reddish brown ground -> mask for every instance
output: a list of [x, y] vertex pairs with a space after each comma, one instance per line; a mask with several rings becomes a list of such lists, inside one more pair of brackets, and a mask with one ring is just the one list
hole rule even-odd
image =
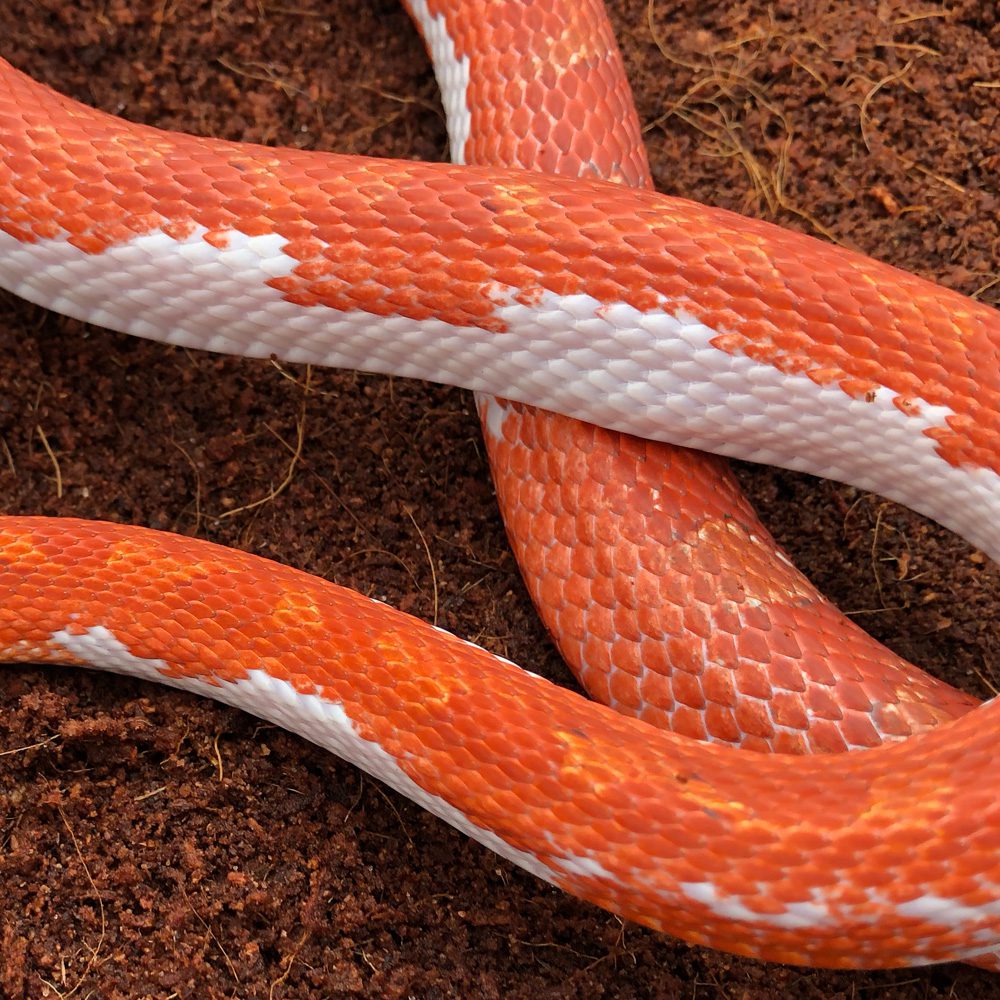
[[[773, 967], [692, 948], [622, 922], [523, 875], [346, 765], [242, 714], [151, 686], [72, 671], [5, 668], [0, 694], [0, 997], [159, 998], [455, 997], [880, 998], [1000, 997], [997, 979], [964, 966], [858, 975]], [[0, 294], [0, 504], [3, 510], [106, 518], [199, 534], [334, 578], [479, 641], [533, 669], [566, 679], [523, 592], [497, 517], [469, 398], [464, 393], [347, 373], [295, 371], [170, 349], [83, 327]], [[984, 0], [938, 4], [852, 0], [764, 3], [653, 0], [654, 35], [641, 0], [619, 0], [612, 11], [644, 122], [655, 175], [661, 189], [755, 214], [835, 239], [994, 303], [999, 300], [1000, 20]], [[443, 158], [445, 136], [427, 63], [411, 26], [392, 0], [78, 0], [74, 4], [5, 0], [2, 54], [66, 93], [137, 120], [234, 138], [402, 157]], [[949, 535], [872, 495], [770, 470], [744, 469], [745, 484], [794, 558], [847, 610], [898, 651], [984, 697], [996, 683], [1000, 582], [994, 567]], [[284, 482], [280, 498], [236, 513]]]

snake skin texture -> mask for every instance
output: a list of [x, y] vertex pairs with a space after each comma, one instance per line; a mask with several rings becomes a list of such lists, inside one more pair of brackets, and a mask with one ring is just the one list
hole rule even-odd
[[13, 659], [85, 665], [129, 673], [205, 693], [290, 729], [347, 758], [532, 873], [622, 915], [692, 941], [779, 961], [855, 967], [925, 963], [983, 953], [1000, 941], [1000, 811], [992, 704], [930, 733], [864, 753], [800, 758], [750, 754], [656, 730], [562, 689], [444, 632], [335, 585], [249, 555], [190, 539], [142, 529], [60, 519], [4, 518], [0, 523], [0, 644]]
[[[565, 659], [592, 698], [671, 731], [757, 750], [789, 753], [836, 752], [905, 737], [974, 708], [975, 702], [905, 663], [828, 604], [778, 550], [722, 463], [703, 454], [628, 437], [540, 409], [480, 395], [478, 401], [497, 497], [514, 553], [536, 607]], [[522, 4], [485, 4], [470, 17], [466, 0], [439, 0], [409, 6], [428, 43], [450, 120], [453, 161], [533, 168], [566, 175], [604, 177], [637, 187], [652, 187], [638, 120], [617, 45], [600, 0], [547, 4], [543, 16], [528, 17]]]
[[[593, 146], [562, 86], [586, 95], [588, 45], [616, 60], [612, 38], [583, 4], [547, 21], [538, 6], [525, 15], [553, 46], [525, 59], [519, 102], [540, 100], [552, 117], [519, 109], [503, 126], [479, 108], [498, 88], [496, 73], [473, 71], [472, 47], [447, 30], [446, 4], [412, 2], [437, 63], [469, 94], [466, 111], [443, 80], [453, 146], [484, 167], [404, 163], [240, 145], [135, 126], [65, 99], [0, 62], [0, 285], [78, 318], [175, 344], [429, 378], [477, 389], [496, 463], [521, 467], [512, 532], [534, 574], [585, 680], [638, 721], [578, 698], [477, 648], [348, 591], [241, 553], [137, 528], [26, 518], [0, 518], [0, 657], [114, 669], [205, 693], [287, 727], [359, 765], [527, 871], [620, 914], [692, 941], [772, 960], [861, 968], [972, 958], [990, 965], [1000, 946], [1000, 857], [992, 705], [900, 745], [823, 759], [755, 757], [653, 729], [642, 718], [727, 743], [796, 751], [868, 746], [965, 712], [972, 702], [894, 662], [895, 678], [879, 681], [867, 664], [880, 659], [774, 559], [773, 548], [712, 461], [693, 458], [671, 495], [636, 471], [683, 467], [661, 442], [685, 444], [843, 479], [909, 503], [996, 555], [999, 315], [992, 309], [853, 253], [725, 212], [587, 176], [551, 177], [495, 165], [496, 160], [640, 183], [644, 162], [633, 136], [616, 150], [611, 127]], [[600, 531], [597, 513], [626, 489], [648, 507], [674, 506], [663, 538], [622, 507], [631, 562], [601, 567], [574, 553], [572, 532]], [[670, 689], [646, 663], [643, 635], [656, 633], [678, 669]], [[693, 543], [725, 520], [744, 545], [735, 559]], [[575, 479], [551, 469], [549, 444], [576, 457]], [[629, 129], [628, 95], [596, 84]], [[476, 143], [502, 127], [510, 137], [500, 153]], [[652, 605], [664, 609], [669, 626], [636, 623]], [[501, 69], [513, 42], [511, 26], [496, 56]], [[710, 518], [680, 502], [696, 491]], [[654, 542], [675, 543], [667, 568]], [[583, 595], [577, 578], [608, 581]], [[750, 664], [739, 682], [726, 663]], [[534, 419], [530, 405], [562, 414]], [[670, 590], [682, 579], [694, 598]], [[832, 661], [848, 665], [835, 682]]]
[[502, 169], [403, 162], [248, 146], [132, 125], [68, 101], [4, 64], [0, 78], [0, 130], [5, 152], [0, 181], [0, 283], [21, 296], [114, 329], [185, 346], [420, 377], [502, 395], [617, 430], [823, 475], [884, 494], [934, 518], [995, 557], [1000, 374], [991, 362], [1000, 346], [1000, 318], [994, 309], [868, 258], [771, 225], [675, 198], [611, 184]]

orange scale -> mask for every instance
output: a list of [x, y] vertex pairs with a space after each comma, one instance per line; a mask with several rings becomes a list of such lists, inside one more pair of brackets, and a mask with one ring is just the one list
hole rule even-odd
[[[478, 820], [479, 802], [483, 803], [482, 813], [484, 817], [503, 815], [514, 816], [525, 813], [533, 807], [540, 815], [534, 823], [538, 830], [546, 829], [551, 820], [543, 802], [537, 799], [529, 785], [519, 784], [511, 788], [483, 789], [477, 796], [467, 798], [473, 823]], [[530, 819], [526, 824], [528, 830], [514, 829], [501, 829], [497, 831], [516, 848], [531, 854], [538, 850], [537, 844], [544, 842], [544, 838], [530, 829], [531, 825]], [[479, 820], [479, 825], [489, 828], [490, 824], [488, 819]], [[442, 767], [448, 766], [448, 761], [442, 761]]]
[[477, 767], [477, 756], [467, 747], [460, 744], [456, 744], [450, 748], [451, 765], [456, 773], [474, 772]]
[[406, 315], [411, 311], [414, 299], [420, 297], [414, 296], [412, 286], [407, 282], [399, 281], [397, 287], [392, 287], [389, 279], [383, 275], [380, 279], [384, 286], [383, 300], [389, 314], [397, 313], [401, 315]]
[[39, 165], [35, 170], [54, 193], [72, 186], [75, 182], [72, 174], [67, 171], [67, 157], [60, 147], [35, 147], [32, 151], [32, 155]]
[[68, 169], [76, 179], [75, 187], [84, 198], [91, 200], [105, 200], [113, 197], [114, 191], [108, 187], [104, 174], [104, 170], [99, 164], [72, 159], [67, 165]]
[[508, 277], [506, 283], [502, 278], [498, 278], [499, 282], [510, 284], [510, 280], [520, 274], [521, 255], [515, 248], [505, 243], [483, 239], [481, 234], [481, 243], [474, 257], [482, 266], [480, 273], [482, 281], [492, 277], [494, 272], [498, 274], [503, 273]]
[[702, 686], [706, 697], [713, 703], [721, 707], [734, 708], [739, 702], [736, 687], [736, 679], [734, 670], [730, 667], [709, 663], [705, 668], [702, 675]]
[[[627, 609], [630, 617], [634, 618], [644, 608], [650, 608], [658, 606], [661, 602], [660, 583], [661, 578], [643, 568], [637, 568], [632, 573], [629, 580], [622, 581], [622, 585], [628, 587], [619, 592], [620, 598], [623, 602], [627, 602]], [[640, 627], [635, 635], [636, 640], [645, 632]], [[633, 625], [628, 628], [637, 628]]]
[[889, 704], [883, 704], [875, 706], [874, 720], [878, 730], [886, 740], [895, 737], [902, 738], [911, 734], [913, 728], [901, 714], [897, 706]]
[[10, 213], [6, 221], [0, 224], [0, 229], [9, 235], [25, 243], [33, 243], [40, 239], [58, 239], [61, 235], [61, 229], [55, 218], [55, 213], [46, 206], [33, 207], [33, 212], [19, 211]]
[[[611, 651], [611, 660], [614, 664], [614, 669], [610, 676], [608, 689], [609, 695], [609, 704], [629, 710], [629, 714], [635, 714], [642, 706], [642, 695], [635, 678], [640, 674], [641, 666], [634, 654], [627, 658], [623, 654], [621, 649]], [[628, 659], [634, 661], [629, 664]]]
[[[429, 754], [434, 758], [452, 758], [452, 747], [462, 747], [469, 751], [470, 758], [477, 762], [471, 770], [476, 771], [476, 780], [484, 788], [503, 788], [508, 783], [505, 777], [495, 763], [506, 758], [498, 756], [491, 759], [484, 756], [474, 739], [466, 742], [459, 731], [449, 724], [438, 719], [419, 722], [411, 721], [410, 726], [421, 728], [420, 741], [425, 753]], [[420, 715], [407, 713], [411, 720], [419, 719]]]
[[81, 211], [90, 219], [92, 224], [102, 225], [108, 227], [119, 222], [121, 217], [120, 207], [112, 200], [103, 200], [92, 199]]
[[[591, 604], [590, 581], [587, 576], [572, 576], [560, 584], [563, 601], [552, 603], [550, 607], [564, 607], [569, 605], [575, 608], [585, 608]], [[574, 630], [569, 637], [580, 638], [581, 632]]]
[[92, 150], [90, 162], [103, 168], [104, 182], [115, 189], [134, 187], [142, 183], [142, 175], [135, 161], [121, 150], [118, 144], [97, 139], [91, 140]]
[[[502, 772], [503, 778], [499, 783], [502, 788], [508, 782], [517, 785], [526, 785], [530, 783], [536, 770], [535, 761], [526, 766], [519, 760], [517, 754], [498, 760], [498, 769]], [[466, 760], [466, 766], [473, 771], [478, 766], [478, 762], [472, 754], [468, 754]], [[461, 752], [452, 754], [456, 759], [456, 764], [461, 756]]]
[[680, 736], [686, 736], [691, 739], [704, 741], [708, 739], [708, 732], [705, 728], [705, 721], [701, 713], [685, 705], [680, 705], [671, 713], [670, 722], [670, 728]]
[[[589, 802], [600, 795], [591, 785], [581, 784], [572, 798], [559, 800], [545, 799], [542, 808], [547, 818], [545, 823], [551, 823], [554, 828], [582, 829], [590, 825], [590, 812], [587, 807]], [[607, 836], [615, 827], [609, 825], [601, 829], [601, 840], [605, 841]], [[608, 850], [609, 844], [605, 842], [603, 846]]]
[[5, 209], [8, 213], [17, 208], [30, 214], [39, 210], [47, 197], [48, 189], [43, 180], [31, 173], [25, 176], [9, 176], [1, 189], [5, 192], [15, 191], [30, 199], [28, 204], [19, 204], [17, 199], [4, 199]]
[[[878, 889], [898, 879], [898, 874], [889, 870], [881, 869], [872, 873], [873, 877], [866, 886], [848, 884], [837, 878], [835, 874], [841, 862], [849, 860], [854, 864], [856, 860], [839, 857], [833, 857], [826, 865], [826, 871], [816, 869], [814, 878], [805, 883], [816, 888], [829, 886], [835, 889], [838, 906], [855, 908], [862, 915], [877, 916], [883, 909], [882, 902], [872, 902], [873, 889]], [[819, 880], [832, 874], [833, 878], [828, 882]]]
[[[691, 840], [686, 854], [696, 872], [701, 875], [694, 880], [700, 882], [711, 881], [721, 897], [733, 897], [748, 905], [752, 896], [744, 891], [747, 886], [741, 885], [740, 875], [733, 875], [730, 871], [732, 861], [700, 847], [696, 846], [702, 837], [713, 838], [723, 829], [728, 819], [719, 819], [710, 815], [702, 806], [688, 811], [685, 821], [685, 833]], [[725, 888], [727, 877], [730, 885], [736, 888], [737, 892], [731, 892]]]
[[241, 575], [233, 579], [229, 589], [237, 600], [235, 606], [240, 608], [240, 621], [246, 618], [263, 618], [269, 614], [271, 604], [261, 596], [262, 589], [267, 590], [266, 581], [255, 581], [251, 579], [243, 579]]
[[[615, 607], [616, 602], [614, 570], [608, 573], [602, 573], [590, 581], [589, 591], [595, 617], [595, 628], [599, 627], [603, 638], [610, 640], [614, 637], [615, 628], [611, 609]], [[600, 609], [600, 626], [597, 622], [598, 605]]]
[[772, 652], [770, 658], [769, 672], [773, 684], [787, 691], [799, 693], [805, 692], [808, 686], [799, 667], [797, 660]]
[[586, 676], [588, 693], [592, 699], [605, 705], [609, 704], [612, 699], [610, 686], [611, 682], [610, 674], [611, 666], [607, 643], [600, 638], [592, 636], [588, 631], [583, 638], [581, 660], [587, 666], [583, 672]]
[[690, 631], [687, 626], [687, 608], [680, 608], [681, 626], [667, 641], [667, 671], [682, 670], [690, 674], [698, 674], [704, 667], [704, 662], [701, 640]]
[[812, 683], [807, 690], [807, 700], [810, 714], [813, 719], [813, 725], [816, 725], [816, 720], [821, 719], [839, 723], [844, 717], [844, 712], [834, 695], [833, 690]]
[[967, 815], [943, 818], [941, 806], [934, 810], [932, 815], [928, 816], [928, 821], [935, 824], [935, 830], [940, 837], [956, 842], [954, 838], [959, 837], [966, 846], [965, 851], [960, 855], [952, 857], [949, 861], [954, 871], [959, 874], [972, 874], [983, 865], [980, 855], [988, 856], [1000, 847], [1000, 838], [995, 830], [983, 825], [983, 818], [996, 814], [996, 802], [987, 795], [982, 796], [981, 807]]
[[531, 530], [531, 538], [541, 544], [542, 548], [547, 548], [555, 536], [556, 530], [556, 517], [551, 511], [552, 504], [550, 498], [546, 493], [541, 498], [542, 507], [532, 519]]
[[[686, 587], [686, 578], [693, 576], [695, 572], [694, 557], [691, 544], [679, 540], [670, 554], [670, 562], [675, 576], [671, 584], [675, 584], [679, 587]], [[687, 603], [686, 589], [680, 590], [674, 590], [672, 585], [671, 596], [678, 604]]]
[[748, 904], [748, 909], [763, 917], [779, 917], [785, 914], [790, 904], [806, 902], [810, 902], [811, 898], [798, 887], [785, 882], [778, 881], [772, 888], [773, 896], [755, 896]]
[[534, 518], [542, 508], [542, 499], [538, 494], [537, 484], [523, 481], [528, 474], [526, 456], [516, 454], [509, 464], [510, 474], [521, 478], [523, 484], [518, 494], [511, 521], [512, 529], [511, 533], [519, 539], [529, 537], [531, 532], [531, 527]]
[[[531, 77], [522, 87], [519, 68], [509, 77], [505, 89], [512, 99], [511, 104], [522, 104], [532, 109], [544, 109], [550, 99], [555, 101], [559, 107], [559, 111], [550, 117], [541, 110], [536, 110], [535, 114], [549, 122], [553, 118], [561, 117], [565, 101], [564, 96], [551, 87], [553, 67], [543, 65], [538, 68], [538, 75]], [[545, 136], [532, 131], [533, 136], [542, 144], [545, 140]]]
[[512, 27], [509, 23], [496, 23], [497, 36], [491, 38], [491, 47], [497, 54], [493, 57], [495, 64], [494, 79], [508, 81], [507, 86], [517, 85], [514, 82], [521, 78], [520, 65], [524, 54]]
[[[499, 453], [507, 459], [503, 464], [511, 473], [510, 480], [524, 480], [528, 475], [534, 463], [534, 451], [530, 428], [525, 428], [524, 439], [521, 443], [522, 447], [509, 447], [513, 442], [514, 437], [520, 429], [515, 418], [508, 416], [503, 421], [503, 434], [506, 441], [499, 446], [503, 450]], [[538, 485], [537, 476], [530, 484], [537, 489]], [[532, 495], [536, 494], [533, 489]]]
[[[616, 816], [614, 804], [607, 802], [604, 797], [599, 794], [592, 794], [590, 789], [582, 785], [574, 799], [578, 807], [578, 813], [583, 815], [585, 823], [605, 825], [608, 829], [615, 825]], [[621, 835], [613, 839], [618, 842], [626, 842], [630, 839], [623, 831]]]
[[[641, 636], [635, 632], [628, 634], [629, 628], [624, 631], [620, 631], [619, 636], [612, 645], [610, 658], [615, 671], [611, 686], [616, 701], [637, 708], [641, 704], [636, 700], [638, 693], [634, 679], [642, 674], [643, 666], [638, 644]], [[615, 612], [620, 623], [623, 616]], [[621, 685], [620, 692], [617, 685]]]
[[[562, 802], [565, 793], [561, 785], [559, 775], [554, 772], [537, 775], [534, 783], [530, 785], [517, 787], [514, 791], [517, 800], [547, 816], [552, 815], [556, 806]], [[530, 736], [525, 736], [522, 742], [530, 743]], [[578, 794], [589, 794], [588, 790]], [[578, 809], [574, 804], [571, 808]]]
[[67, 232], [84, 232], [89, 222], [83, 208], [82, 201], [75, 192], [66, 192], [50, 194], [49, 202], [58, 214], [61, 225]]
[[[707, 641], [705, 649], [705, 655], [710, 664], [733, 664], [738, 662], [739, 658], [733, 636], [722, 632], [715, 632]], [[725, 670], [728, 674], [730, 668], [726, 666], [712, 668]]]
[[820, 289], [821, 297], [833, 314], [846, 317], [863, 316], [866, 323], [876, 329], [880, 327], [890, 328], [892, 324], [891, 312], [886, 306], [883, 300], [875, 296], [860, 301], [856, 289], [844, 286], [840, 281], [827, 279], [822, 275], [816, 275], [816, 282]]
[[[585, 857], [589, 855], [594, 856], [604, 861], [610, 861], [606, 837], [610, 828], [603, 826], [588, 827], [583, 824], [573, 829], [573, 838], [577, 848], [571, 853]], [[617, 855], [625, 845], [621, 845], [615, 852]]]
[[[735, 653], [735, 638], [741, 632], [742, 628], [737, 602], [730, 597], [726, 600], [717, 601], [713, 611], [713, 619], [716, 631], [710, 639], [711, 648], [731, 650]], [[729, 597], [725, 593], [726, 588], [724, 584], [720, 589], [723, 593], [718, 596], [722, 597]], [[724, 658], [718, 655], [713, 658]]]
[[[945, 863], [936, 863], [932, 861], [928, 861], [912, 856], [908, 859], [907, 870], [907, 877], [916, 885], [933, 885], [937, 888], [948, 874], [949, 866]], [[986, 900], [990, 903], [995, 902], [995, 895], [991, 896], [987, 893]], [[963, 900], [964, 905], [969, 905], [967, 901]]]
[[848, 313], [838, 316], [838, 330], [842, 332], [843, 337], [857, 342], [857, 350], [853, 354], [860, 359], [878, 356], [884, 356], [891, 346], [886, 340], [886, 335], [883, 331], [889, 328], [880, 313], [870, 314]]
[[708, 704], [705, 715], [705, 727], [711, 739], [736, 745], [741, 742], [742, 735], [733, 713], [727, 709], [715, 704]]
[[854, 714], [848, 714], [842, 724], [843, 736], [852, 747], [875, 747], [881, 742], [879, 735], [868, 718]]
[[[597, 147], [592, 137], [581, 134], [580, 129], [587, 121], [587, 105], [581, 100], [576, 100], [566, 105], [566, 113], [561, 116], [564, 121], [568, 121], [577, 131], [577, 136], [573, 144], [574, 151], [581, 163], [586, 163], [588, 159], [599, 158], [607, 158], [607, 154]], [[571, 75], [564, 78], [564, 82], [568, 83], [576, 79]], [[610, 171], [602, 171], [603, 174]]]
[[[86, 232], [87, 227], [83, 226], [80, 234], [71, 236], [66, 242], [85, 253], [94, 255], [102, 253], [107, 249], [107, 240]], [[62, 226], [62, 232], [73, 232], [72, 227]], [[57, 231], [50, 233], [50, 239], [62, 234]]]
[[[772, 739], [775, 735], [774, 728], [764, 703], [749, 701], [740, 701], [734, 712], [741, 731], [746, 734], [768, 740]], [[797, 746], [798, 742], [797, 736], [793, 741]]]
[[[335, 281], [314, 283], [313, 290], [321, 301], [332, 308], [358, 309], [376, 315], [387, 315], [397, 311], [389, 308], [384, 295], [385, 290], [378, 282], [378, 275], [373, 278], [367, 278], [357, 283], [346, 283], [338, 277]], [[425, 306], [420, 311], [426, 316], [428, 311]]]
[[[806, 376], [815, 384], [821, 386], [831, 386], [838, 383], [842, 389], [848, 381], [845, 377], [842, 369], [835, 367], [817, 367], [805, 371]], [[859, 396], [863, 396], [877, 387], [874, 383], [864, 384]]]
[[[768, 637], [770, 633], [770, 625], [769, 621], [763, 629], [760, 623], [753, 623], [748, 620], [750, 616], [747, 612], [754, 609], [748, 607], [744, 612], [744, 628], [735, 638], [738, 654], [741, 660], [748, 661], [773, 667], [773, 654], [768, 643]], [[778, 679], [772, 677], [776, 684]]]
[[950, 875], [944, 874], [941, 878], [936, 887], [939, 894], [946, 898], [960, 899], [965, 906], [979, 908], [986, 910], [995, 905], [995, 893], [988, 887], [982, 885], [981, 880], [965, 875]]
[[579, 129], [580, 124], [586, 120], [586, 110], [576, 102], [567, 102], [567, 95], [557, 90], [551, 90], [545, 100], [539, 106], [544, 106], [544, 111], [539, 111], [536, 116], [538, 123], [533, 131], [540, 144], [544, 144], [552, 133], [552, 121], [566, 121], [575, 129]]
[[545, 557], [546, 546], [544, 530], [539, 531], [537, 522], [540, 515], [531, 518], [531, 524], [528, 532], [521, 537], [538, 540], [540, 534], [542, 545], [528, 545], [520, 547], [521, 565], [534, 576], [544, 577]]
[[873, 708], [870, 698], [859, 684], [851, 683], [845, 683], [840, 686], [839, 700], [846, 709], [866, 713], [871, 712]]
[[[519, 261], [515, 261], [511, 267], [499, 267], [489, 276], [483, 271], [479, 271], [475, 280], [483, 285], [485, 291], [492, 288], [501, 288], [518, 289], [514, 296], [515, 300], [523, 304], [530, 305], [536, 304], [542, 290], [534, 283], [534, 275], [526, 275]], [[473, 260], [479, 263], [479, 258], [475, 256]], [[491, 302], [491, 308], [495, 308], [495, 304]], [[448, 263], [449, 270], [452, 265]]]
[[[253, 185], [248, 196], [254, 200], [258, 206], [258, 211], [272, 217], [275, 213], [282, 212], [286, 213], [295, 208], [296, 204], [293, 193], [285, 187], [262, 183]], [[324, 203], [318, 197], [310, 201], [318, 208]], [[317, 192], [311, 192], [315, 196]]]
[[914, 703], [909, 703], [907, 707], [908, 712], [913, 720], [914, 729], [931, 725], [935, 714], [929, 705]]
[[[564, 502], [564, 510], [569, 512], [557, 518], [555, 522], [553, 538], [556, 543], [566, 551], [566, 559], [570, 561], [567, 567], [566, 577], [570, 575], [570, 571], [577, 573], [576, 551], [578, 542], [575, 520], [572, 515], [577, 505]], [[585, 552], [580, 553], [585, 561], [588, 557]], [[566, 491], [561, 491], [565, 498]]]
[[236, 660], [239, 655], [238, 647], [235, 646], [225, 638], [221, 636], [216, 636], [213, 638], [207, 638], [204, 644], [206, 651], [206, 656], [215, 661], [221, 663], [232, 662]]
[[[814, 683], [830, 687], [838, 683], [838, 675], [832, 670], [830, 665], [821, 658], [812, 656], [800, 662], [801, 667], [807, 677]], [[861, 708], [865, 703], [863, 699], [859, 700], [855, 698], [853, 704], [844, 704], [844, 708], [856, 710], [860, 708], [865, 711], [870, 710], [870, 706]]]
[[[692, 572], [689, 578], [688, 584], [691, 597], [706, 607], [706, 613], [710, 613], [707, 609], [713, 608], [717, 601], [716, 583], [710, 572], [704, 572], [699, 568], [699, 572]], [[703, 555], [699, 550], [698, 554]]]
[[981, 433], [971, 432], [971, 445], [963, 443], [959, 448], [960, 441], [953, 442], [948, 451], [943, 453], [943, 457], [951, 464], [958, 466], [963, 464], [963, 458], [965, 463], [977, 468], [989, 469], [1000, 474], [1000, 458], [997, 453], [997, 447], [995, 441], [997, 431], [985, 431]]
[[[645, 670], [643, 682], [644, 697], [654, 704], [665, 706], [670, 704], [669, 694], [665, 702], [653, 689], [648, 689], [647, 685], [660, 675], [670, 675], [672, 661], [666, 641], [668, 636], [674, 637], [674, 641], [682, 641], [675, 638], [682, 633], [681, 610], [675, 607], [667, 607], [663, 616], [657, 618], [654, 624], [643, 628], [644, 638], [641, 644], [641, 655]], [[640, 609], [640, 613], [651, 614], [651, 609]]]
[[771, 712], [774, 723], [783, 727], [806, 731], [809, 727], [809, 716], [799, 696], [787, 691], [776, 691], [771, 701]]
[[[192, 176], [186, 175], [177, 176], [152, 167], [138, 166], [132, 181], [125, 181], [125, 185], [137, 192], [141, 190], [152, 199], [169, 198], [189, 203], [202, 202], [209, 206], [218, 206], [221, 197], [215, 188], [199, 175]], [[134, 177], [141, 178], [141, 187], [135, 185]], [[123, 179], [129, 175], [125, 174]]]
[[619, 545], [614, 552], [614, 571], [608, 582], [610, 586], [609, 599], [612, 604], [619, 603], [630, 618], [638, 603], [637, 592], [638, 555], [634, 545]]

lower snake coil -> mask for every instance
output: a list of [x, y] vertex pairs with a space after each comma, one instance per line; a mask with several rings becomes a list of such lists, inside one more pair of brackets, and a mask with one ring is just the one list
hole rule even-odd
[[[740, 216], [652, 192], [620, 58], [598, 1], [406, 0], [436, 64], [457, 165], [393, 161], [224, 142], [135, 125], [66, 99], [0, 61], [0, 287], [65, 314], [137, 335], [194, 348], [431, 379], [475, 390], [509, 533], [541, 615], [597, 705], [420, 621], [309, 575], [194, 539], [120, 525], [16, 516], [0, 518], [0, 659], [75, 664], [132, 674], [207, 695], [279, 724], [346, 758], [530, 873], [623, 916], [690, 941], [773, 961], [846, 967], [897, 966], [968, 958], [991, 968], [1000, 954], [1000, 782], [992, 716], [1000, 713], [915, 672], [835, 615], [779, 557], [717, 463], [672, 444], [813, 472], [892, 497], [952, 528], [995, 560], [1000, 499], [1000, 315], [992, 308], [841, 248]], [[668, 547], [694, 524], [718, 538], [710, 548]]]

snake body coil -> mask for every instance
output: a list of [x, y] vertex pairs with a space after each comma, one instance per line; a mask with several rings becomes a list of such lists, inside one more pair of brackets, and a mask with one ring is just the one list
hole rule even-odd
[[[629, 123], [627, 86], [597, 85], [626, 135], [609, 126], [574, 164], [526, 132], [518, 150], [490, 149], [483, 92], [491, 73], [448, 2], [411, 2], [444, 81], [454, 148], [491, 166], [444, 166], [272, 149], [157, 131], [84, 108], [0, 62], [0, 285], [30, 300], [108, 327], [191, 347], [416, 376], [479, 390], [488, 441], [502, 466], [531, 434], [618, 456], [647, 448], [615, 435], [632, 434], [835, 477], [900, 500], [953, 528], [995, 558], [1000, 497], [1000, 316], [993, 309], [864, 257], [737, 215], [604, 180], [642, 183], [644, 162]], [[526, 870], [620, 914], [692, 941], [778, 961], [861, 967], [973, 958], [990, 965], [1000, 944], [1000, 807], [992, 704], [905, 743], [832, 758], [765, 758], [663, 732], [572, 695], [478, 648], [322, 580], [203, 542], [113, 525], [8, 516], [0, 520], [0, 657], [112, 669], [198, 691], [280, 724], [349, 759]], [[818, 661], [799, 669], [794, 632], [775, 628], [765, 658], [801, 700], [737, 702], [737, 675], [721, 667], [725, 642], [752, 661], [738, 637], [760, 619], [759, 604], [723, 566], [717, 574], [723, 598], [713, 623], [687, 615], [676, 629], [702, 635], [711, 705], [686, 713], [679, 687], [666, 696], [648, 671], [643, 633], [616, 635], [618, 604], [633, 611], [672, 585], [642, 562], [610, 601], [582, 620], [563, 600], [550, 615], [604, 700], [651, 721], [760, 749], [833, 749], [870, 745], [964, 714], [972, 702], [928, 680], [904, 689], [905, 667], [887, 660], [889, 679], [869, 668], [882, 654], [839, 655], [847, 673], [828, 681]], [[584, 67], [621, 68], [605, 21], [593, 4], [553, 5], [548, 60], [584, 88]], [[572, 538], [565, 555], [534, 569], [536, 598], [573, 593]], [[542, 508], [513, 503], [511, 532], [527, 561]], [[592, 515], [581, 490], [571, 520], [551, 511], [554, 535]], [[480, 30], [519, 5], [496, 4], [463, 22]], [[495, 165], [501, 161], [585, 175], [567, 179]], [[822, 699], [833, 688], [848, 692], [848, 712]], [[630, 484], [634, 497], [665, 497], [643, 482]], [[861, 643], [847, 631], [832, 638], [844, 650]], [[659, 464], [675, 460], [651, 443]], [[765, 702], [770, 730], [757, 730]]]

